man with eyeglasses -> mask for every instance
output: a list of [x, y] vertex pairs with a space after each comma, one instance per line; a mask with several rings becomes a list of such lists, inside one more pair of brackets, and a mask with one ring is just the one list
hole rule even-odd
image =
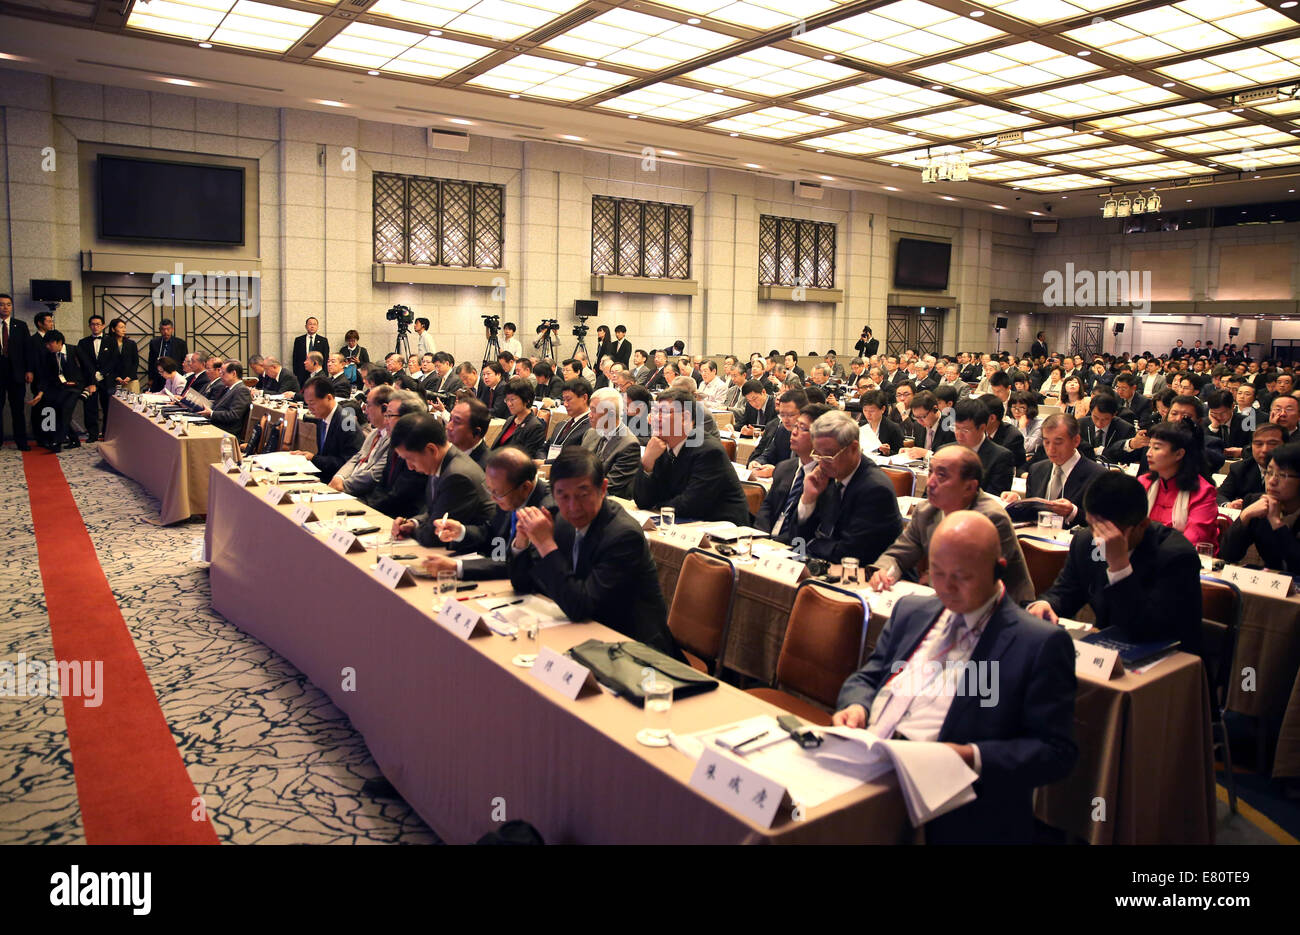
[[813, 470], [811, 425], [823, 414], [836, 410], [828, 404], [810, 403], [802, 408], [790, 425], [790, 439], [791, 457], [776, 465], [772, 477], [772, 482], [754, 521], [754, 527], [771, 534], [775, 540], [788, 544], [792, 541], [797, 525], [795, 514], [808, 473]]
[[497, 512], [486, 522], [468, 526], [455, 519], [435, 520], [434, 525], [439, 539], [458, 557], [432, 556], [424, 560], [424, 568], [433, 576], [442, 571], [453, 571], [460, 580], [504, 579], [509, 577], [509, 547], [517, 532], [519, 510], [525, 507], [535, 507], [556, 515], [557, 509], [546, 480], [537, 477], [537, 466], [522, 449], [508, 446], [492, 452], [487, 461], [483, 486], [497, 507]]
[[[1282, 427], [1284, 434], [1284, 444], [1299, 440], [1297, 436], [1297, 427], [1300, 422], [1300, 401], [1288, 394], [1280, 394], [1272, 400], [1270, 407], [1269, 421]], [[1279, 385], [1282, 383], [1279, 377]]]
[[1274, 450], [1283, 444], [1283, 429], [1274, 423], [1265, 423], [1257, 428], [1252, 435], [1249, 447], [1250, 456], [1237, 461], [1228, 468], [1224, 479], [1218, 488], [1217, 497], [1219, 505], [1238, 510], [1255, 502], [1265, 491], [1264, 474]]
[[776, 465], [790, 458], [791, 427], [801, 409], [809, 403], [806, 393], [799, 389], [788, 389], [780, 396], [777, 408], [777, 418], [768, 423], [748, 465], [754, 477], [763, 478], [772, 478]]
[[1259, 499], [1245, 508], [1224, 535], [1219, 554], [1226, 562], [1237, 562], [1243, 559], [1251, 545], [1255, 547], [1267, 568], [1293, 575], [1300, 572], [1300, 542], [1297, 538], [1297, 522], [1300, 518], [1300, 443], [1289, 443], [1272, 450], [1271, 462], [1264, 472], [1265, 492]]
[[846, 555], [858, 558], [862, 564], [871, 563], [896, 539], [902, 528], [897, 499], [892, 483], [874, 463], [861, 452], [858, 424], [846, 413], [836, 410], [819, 417], [811, 428], [814, 469], [806, 474], [804, 488], [796, 508], [797, 536], [805, 540], [807, 555], [837, 563]]
[[[340, 469], [340, 475], [351, 463], [356, 465], [337, 487], [338, 474], [329, 486], [349, 493], [388, 516], [408, 515], [418, 511], [421, 506], [425, 477], [411, 470], [403, 459], [393, 454], [391, 447], [392, 428], [402, 416], [426, 411], [424, 403], [416, 393], [383, 385], [372, 389], [367, 400], [366, 414], [374, 429], [367, 437], [360, 452]], [[367, 446], [371, 448], [369, 456], [363, 459]]]

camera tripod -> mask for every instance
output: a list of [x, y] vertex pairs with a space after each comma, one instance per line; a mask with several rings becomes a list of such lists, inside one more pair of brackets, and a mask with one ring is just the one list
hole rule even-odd
[[[577, 358], [578, 351], [581, 350], [589, 363], [592, 361], [589, 353], [585, 344], [585, 340], [583, 336], [578, 336], [574, 349], [570, 356], [575, 359]], [[598, 360], [596, 364], [598, 367]]]
[[405, 326], [399, 324], [394, 353], [402, 353], [404, 367], [406, 361], [410, 355], [409, 335], [408, 330]]
[[488, 336], [484, 352], [483, 361], [485, 363], [498, 361], [501, 352], [496, 330], [493, 329], [488, 331]]
[[554, 360], [556, 356], [555, 351], [555, 343], [552, 337], [552, 331], [547, 329], [533, 346], [539, 350], [539, 356], [543, 359]]

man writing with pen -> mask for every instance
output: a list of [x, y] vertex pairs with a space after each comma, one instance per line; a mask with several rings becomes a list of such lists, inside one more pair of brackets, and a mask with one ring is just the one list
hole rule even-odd
[[601, 461], [588, 448], [567, 445], [551, 467], [550, 482], [559, 517], [538, 506], [523, 506], [516, 511], [515, 533], [508, 549], [509, 578], [517, 594], [540, 593], [557, 603], [567, 618], [576, 622], [593, 620], [684, 662], [667, 625], [667, 611], [655, 565], [641, 527], [623, 508], [607, 499], [608, 484]]

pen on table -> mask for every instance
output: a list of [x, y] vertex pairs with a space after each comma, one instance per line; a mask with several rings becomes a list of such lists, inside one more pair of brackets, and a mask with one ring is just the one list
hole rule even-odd
[[336, 511], [336, 515], [349, 516], [361, 516], [365, 515], [365, 511], [363, 509], [351, 510], [346, 510], [342, 509]]
[[763, 730], [763, 731], [744, 741], [732, 747], [732, 752], [739, 752], [740, 749], [766, 736], [770, 733], [770, 730]]
[[524, 599], [520, 598], [515, 600], [511, 601], [488, 608], [490, 611], [494, 611], [522, 603]]

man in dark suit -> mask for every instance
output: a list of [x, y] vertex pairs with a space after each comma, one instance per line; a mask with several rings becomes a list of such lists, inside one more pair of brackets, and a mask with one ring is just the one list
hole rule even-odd
[[[37, 312], [33, 319], [33, 332], [29, 335], [25, 356], [27, 368], [25, 379], [33, 396], [49, 381], [49, 369], [51, 358], [44, 337], [55, 328], [54, 314], [48, 311]], [[40, 445], [48, 447], [54, 439], [51, 431], [44, 430], [42, 426], [42, 416], [33, 405], [30, 417], [33, 439]]]
[[488, 407], [492, 418], [506, 419], [510, 416], [505, 400], [507, 382], [504, 370], [498, 362], [488, 362], [483, 365], [477, 396]]
[[364, 437], [356, 409], [335, 399], [330, 382], [323, 377], [314, 377], [303, 387], [302, 394], [306, 407], [319, 423], [317, 427], [317, 454], [299, 450], [295, 453], [311, 459], [314, 465], [320, 469], [320, 482], [328, 484], [338, 469], [360, 449]]
[[306, 366], [307, 353], [316, 352], [322, 354], [322, 360], [327, 359], [330, 353], [328, 340], [322, 335], [318, 334], [319, 328], [319, 321], [314, 317], [308, 317], [305, 323], [305, 333], [295, 338], [293, 345], [291, 359], [292, 370], [300, 385], [305, 385], [309, 376]]
[[449, 442], [443, 421], [428, 413], [416, 413], [400, 418], [392, 431], [391, 454], [403, 458], [411, 469], [428, 477], [423, 512], [414, 518], [396, 517], [392, 529], [392, 537], [413, 536], [422, 546], [442, 545], [435, 522], [445, 517], [469, 526], [487, 522], [496, 510], [483, 484], [486, 475], [476, 463]]
[[268, 356], [264, 358], [264, 380], [267, 381], [263, 390], [269, 394], [297, 394], [300, 389], [300, 385], [295, 376], [284, 368], [278, 358]]
[[694, 520], [727, 521], [743, 526], [750, 521], [747, 502], [735, 471], [719, 441], [705, 434], [697, 421], [697, 403], [692, 394], [684, 390], [673, 389], [662, 392], [654, 403], [650, 421], [653, 434], [647, 443], [633, 487], [635, 501], [642, 510], [658, 510], [665, 506], [674, 508], [679, 522]]
[[29, 450], [25, 423], [27, 418], [24, 396], [25, 376], [29, 368], [27, 361], [30, 337], [26, 323], [15, 319], [13, 312], [13, 300], [9, 294], [0, 294], [0, 444], [3, 444], [3, 408], [8, 401], [13, 435], [19, 451]]
[[66, 346], [61, 331], [51, 330], [44, 335], [47, 360], [42, 369], [44, 380], [32, 401], [33, 418], [39, 417], [41, 428], [52, 441], [45, 443], [50, 450], [57, 453], [65, 443], [70, 448], [80, 447], [80, 442], [72, 427], [71, 420], [76, 405], [87, 388], [87, 380], [74, 349], [70, 352]]
[[805, 478], [816, 465], [812, 458], [813, 449], [811, 429], [817, 418], [835, 409], [827, 404], [811, 403], [802, 408], [794, 421], [791, 433], [791, 457], [775, 466], [772, 482], [755, 518], [754, 527], [772, 534], [774, 539], [789, 544], [797, 532], [797, 507], [803, 491]]
[[1049, 352], [1046, 340], [1046, 332], [1039, 331], [1031, 347], [1031, 359], [1036, 360], [1047, 357]]
[[179, 395], [183, 397], [192, 389], [204, 395], [212, 378], [205, 367], [201, 355], [195, 352], [190, 352], [181, 363], [181, 369], [186, 375], [183, 391]]
[[517, 532], [510, 546], [509, 568], [511, 583], [517, 593], [539, 592], [556, 602], [571, 621], [593, 620], [679, 660], [684, 660], [667, 626], [667, 608], [659, 584], [658, 573], [642, 530], [627, 512], [607, 498], [607, 486], [599, 460], [582, 446], [569, 446], [551, 468], [551, 483], [560, 516], [557, 520], [546, 510], [531, 505], [518, 510]]
[[345, 374], [346, 364], [341, 354], [335, 353], [327, 357], [325, 377], [330, 381], [335, 397], [339, 399], [348, 399], [353, 395], [354, 386]]
[[[804, 390], [792, 390], [783, 391], [777, 406], [777, 418], [767, 424], [747, 466], [758, 477], [771, 477], [776, 465], [788, 459], [791, 453], [791, 431], [793, 423], [800, 410], [809, 403]], [[707, 410], [700, 408], [701, 416]]]
[[1133, 419], [1125, 419], [1137, 428], [1144, 429], [1149, 428], [1157, 416], [1150, 399], [1137, 392], [1138, 378], [1127, 372], [1121, 372], [1115, 379], [1113, 386], [1122, 409], [1127, 409], [1132, 415]]
[[870, 359], [869, 358], [879, 353], [879, 340], [874, 338], [870, 327], [864, 327], [863, 331], [858, 342], [854, 345], [859, 357]]
[[996, 395], [988, 394], [981, 398], [989, 412], [989, 418], [985, 428], [986, 434], [990, 440], [1011, 452], [1013, 463], [1013, 473], [1018, 476], [1024, 469], [1026, 464], [1025, 439], [1018, 427], [1006, 421], [1004, 404]]
[[392, 352], [385, 357], [385, 368], [390, 376], [390, 384], [396, 388], [413, 391], [417, 391], [417, 385], [415, 381], [406, 371], [406, 361], [400, 353]]
[[1066, 563], [1051, 588], [1026, 610], [1054, 624], [1059, 616], [1073, 618], [1084, 604], [1091, 605], [1098, 629], [1116, 626], [1133, 642], [1179, 639], [1185, 652], [1200, 653], [1202, 623], [1199, 555], [1182, 532], [1149, 519], [1146, 491], [1137, 480], [1119, 472], [1107, 471], [1092, 481], [1083, 499], [1087, 525], [1075, 531]]
[[737, 428], [741, 435], [748, 437], [760, 436], [770, 422], [777, 417], [775, 399], [760, 380], [749, 380], [742, 386], [742, 393], [746, 402], [742, 417]]
[[1080, 422], [1080, 446], [1086, 455], [1098, 460], [1110, 460], [1106, 453], [1112, 444], [1121, 445], [1136, 434], [1135, 426], [1118, 416], [1119, 400], [1110, 393], [1099, 393], [1092, 398], [1089, 415]]
[[1267, 568], [1293, 575], [1300, 573], [1300, 541], [1297, 537], [1295, 516], [1300, 510], [1300, 444], [1291, 443], [1274, 449], [1265, 480], [1265, 492], [1254, 503], [1244, 509], [1224, 535], [1220, 555], [1227, 562], [1240, 562], [1253, 545]]
[[482, 469], [490, 453], [484, 439], [490, 426], [491, 416], [485, 405], [474, 396], [465, 396], [457, 401], [449, 413], [446, 427], [448, 438], [457, 449], [464, 453]]
[[639, 444], [622, 419], [622, 398], [616, 389], [607, 388], [595, 392], [591, 397], [590, 418], [592, 428], [583, 437], [582, 446], [593, 452], [601, 463], [608, 485], [608, 495], [631, 499], [633, 483], [640, 469], [641, 455]]
[[924, 458], [926, 451], [936, 451], [945, 445], [955, 442], [956, 438], [951, 428], [952, 420], [940, 411], [938, 400], [932, 393], [923, 392], [911, 397], [911, 419], [901, 425], [903, 436], [913, 438], [915, 444], [904, 451], [912, 458]]
[[1011, 452], [987, 438], [986, 429], [989, 422], [988, 408], [980, 398], [966, 398], [959, 401], [953, 408], [953, 427], [954, 443], [961, 444], [977, 453], [984, 467], [984, 476], [980, 488], [996, 496], [1010, 490], [1014, 471], [1014, 461]]
[[614, 341], [612, 342], [610, 355], [614, 363], [620, 364], [625, 368], [629, 369], [633, 350], [632, 346], [626, 337], [627, 330], [625, 326], [621, 324], [614, 329]]
[[88, 322], [91, 334], [81, 339], [76, 346], [83, 372], [88, 382], [95, 389], [84, 399], [84, 421], [88, 436], [87, 442], [96, 442], [100, 434], [100, 422], [101, 402], [106, 394], [111, 396], [115, 390], [114, 382], [110, 376], [112, 355], [102, 316], [96, 314], [91, 316]]
[[242, 365], [237, 361], [228, 361], [222, 367], [220, 384], [224, 389], [210, 407], [201, 410], [200, 414], [206, 417], [213, 425], [241, 438], [251, 406], [251, 391], [242, 383], [243, 373]]
[[1072, 415], [1057, 413], [1047, 418], [1042, 425], [1042, 447], [1046, 458], [1030, 466], [1024, 498], [1014, 491], [1003, 492], [1002, 498], [1007, 504], [1007, 511], [1016, 522], [1031, 522], [1041, 510], [1050, 510], [1063, 517], [1063, 525], [1067, 528], [1082, 522], [1084, 495], [1090, 481], [1107, 470], [1094, 460], [1083, 457], [1080, 451], [1079, 423]]
[[1255, 430], [1249, 448], [1249, 455], [1233, 463], [1228, 469], [1224, 480], [1217, 490], [1218, 504], [1236, 509], [1241, 509], [1255, 502], [1265, 491], [1264, 475], [1274, 450], [1283, 444], [1283, 429], [1272, 423], [1264, 423]]
[[821, 416], [811, 427], [813, 459], [818, 463], [811, 472], [805, 472], [805, 483], [796, 509], [797, 535], [807, 542], [807, 555], [837, 563], [845, 556], [854, 556], [864, 565], [871, 563], [900, 535], [902, 523], [893, 484], [873, 462], [861, 453], [858, 426], [851, 416], [837, 410]]
[[441, 571], [453, 571], [460, 580], [487, 580], [509, 578], [509, 548], [517, 533], [518, 511], [526, 507], [535, 507], [555, 515], [557, 509], [547, 481], [538, 477], [536, 464], [520, 449], [509, 447], [493, 452], [487, 461], [484, 486], [497, 508], [486, 522], [468, 526], [456, 520], [434, 521], [440, 540], [447, 545], [453, 556], [464, 557], [432, 556], [424, 560], [425, 570], [434, 575]]
[[426, 397], [433, 393], [453, 395], [462, 388], [462, 382], [454, 371], [454, 359], [448, 352], [439, 352], [434, 355], [434, 368], [435, 376], [425, 383], [424, 390]]
[[[910, 596], [899, 599], [865, 667], [847, 679], [839, 696], [834, 724], [868, 730], [880, 737], [947, 744], [979, 777], [972, 786], [976, 799], [930, 821], [924, 828], [927, 843], [1032, 843], [1034, 831], [1033, 789], [1065, 778], [1073, 768], [1079, 752], [1072, 735], [1076, 690], [1073, 644], [1066, 631], [1034, 619], [1016, 606], [999, 579], [1007, 566], [993, 522], [970, 510], [947, 515], [931, 536], [929, 553], [935, 597]], [[967, 672], [966, 679], [935, 692], [932, 669]], [[969, 667], [995, 672], [996, 689], [972, 690]]]
[[424, 401], [410, 391], [385, 386], [390, 395], [383, 403], [382, 430], [388, 435], [383, 454], [384, 462], [380, 475], [372, 487], [359, 496], [368, 505], [389, 517], [417, 515], [422, 508], [427, 478], [409, 467], [406, 461], [392, 450], [391, 443], [392, 431], [398, 421], [405, 415], [428, 412]]
[[[568, 418], [558, 425], [550, 437], [545, 460], [549, 462], [554, 460], [563, 446], [570, 445], [581, 445], [591, 429], [590, 403], [591, 389], [585, 380], [579, 378], [566, 381], [561, 388], [560, 398]], [[554, 421], [558, 416], [558, 411], [553, 411], [551, 417]]]
[[170, 319], [162, 319], [159, 325], [159, 335], [150, 341], [148, 355], [148, 374], [150, 381], [150, 391], [155, 392], [161, 391], [163, 384], [163, 377], [158, 373], [157, 366], [159, 359], [168, 358], [179, 363], [187, 356], [188, 349], [185, 341], [175, 336], [174, 322]]

